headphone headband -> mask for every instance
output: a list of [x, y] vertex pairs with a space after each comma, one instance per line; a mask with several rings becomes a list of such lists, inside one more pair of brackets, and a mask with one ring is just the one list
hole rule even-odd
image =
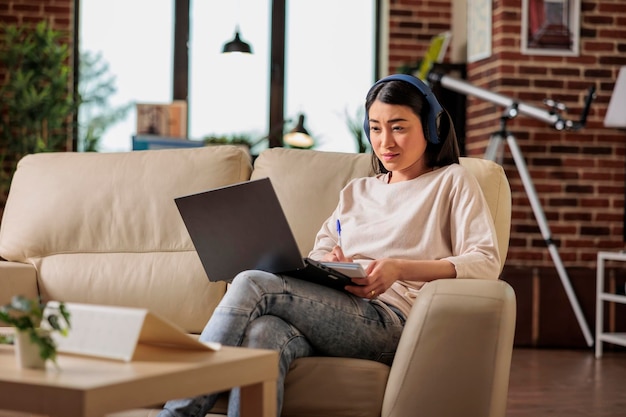
[[[443, 111], [443, 109], [430, 88], [421, 80], [413, 76], [405, 74], [395, 74], [386, 77], [376, 82], [370, 89], [370, 91], [378, 85], [390, 81], [403, 81], [415, 87], [424, 97], [429, 105], [428, 122], [428, 135], [427, 140], [434, 144], [438, 144], [440, 140], [437, 133], [437, 120]], [[369, 129], [369, 116], [367, 110], [366, 113], [363, 127], [367, 138], [371, 143]]]

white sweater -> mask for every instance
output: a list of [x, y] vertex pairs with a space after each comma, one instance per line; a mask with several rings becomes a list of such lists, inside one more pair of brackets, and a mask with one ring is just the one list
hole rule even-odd
[[[319, 260], [337, 244], [336, 220], [340, 219], [342, 232], [342, 249], [347, 257], [368, 260], [384, 258], [394, 258], [414, 260], [447, 260], [455, 266], [457, 278], [497, 279], [500, 272], [500, 260], [494, 224], [478, 182], [468, 171], [458, 164], [452, 164], [424, 174], [412, 180], [388, 184], [388, 174], [354, 179], [341, 191], [338, 205], [317, 234], [314, 247], [308, 257]], [[397, 281], [378, 299], [398, 308], [407, 316], [419, 290], [425, 282], [409, 281]]]

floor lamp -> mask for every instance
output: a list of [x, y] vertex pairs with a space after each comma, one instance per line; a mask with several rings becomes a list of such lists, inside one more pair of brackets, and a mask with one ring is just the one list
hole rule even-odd
[[501, 162], [504, 142], [508, 145], [526, 192], [539, 227], [577, 320], [588, 346], [592, 346], [594, 341], [591, 333], [560, 257], [534, 186], [515, 136], [506, 130], [506, 122], [511, 119], [521, 114], [543, 121], [558, 130], [577, 130], [584, 127], [591, 103], [595, 95], [595, 87], [590, 87], [580, 119], [576, 121], [564, 119], [560, 113], [565, 108], [561, 104], [548, 99], [545, 104], [551, 109], [545, 110], [529, 105], [475, 86], [459, 79], [431, 71], [428, 76], [428, 80], [434, 83], [439, 83], [444, 87], [463, 94], [475, 96], [484, 100], [492, 102], [505, 108], [501, 118], [501, 124], [500, 129], [492, 134], [484, 158]]

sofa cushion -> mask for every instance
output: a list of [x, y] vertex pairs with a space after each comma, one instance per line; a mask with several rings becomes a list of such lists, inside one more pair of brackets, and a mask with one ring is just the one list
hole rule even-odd
[[8, 260], [29, 263], [37, 269], [39, 286], [43, 298], [75, 302], [148, 308], [191, 332], [200, 332], [224, 291], [224, 283], [209, 284], [174, 202], [175, 197], [247, 180], [251, 171], [250, 158], [246, 150], [233, 146], [217, 146], [192, 149], [158, 150], [117, 153], [41, 153], [27, 156], [20, 161], [12, 183], [0, 230], [0, 256]]
[[322, 224], [334, 210], [338, 202], [340, 190], [353, 178], [373, 175], [370, 154], [355, 154], [281, 148], [273, 148], [262, 152], [255, 162], [252, 179], [269, 177], [279, 199], [302, 255], [306, 256], [313, 247], [314, 239]]

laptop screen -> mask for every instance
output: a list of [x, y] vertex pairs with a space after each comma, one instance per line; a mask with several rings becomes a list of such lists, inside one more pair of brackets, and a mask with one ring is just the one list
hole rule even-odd
[[230, 281], [241, 271], [255, 269], [276, 273], [296, 270], [304, 266], [299, 249], [269, 178], [257, 179], [174, 199], [207, 275], [210, 281]]

